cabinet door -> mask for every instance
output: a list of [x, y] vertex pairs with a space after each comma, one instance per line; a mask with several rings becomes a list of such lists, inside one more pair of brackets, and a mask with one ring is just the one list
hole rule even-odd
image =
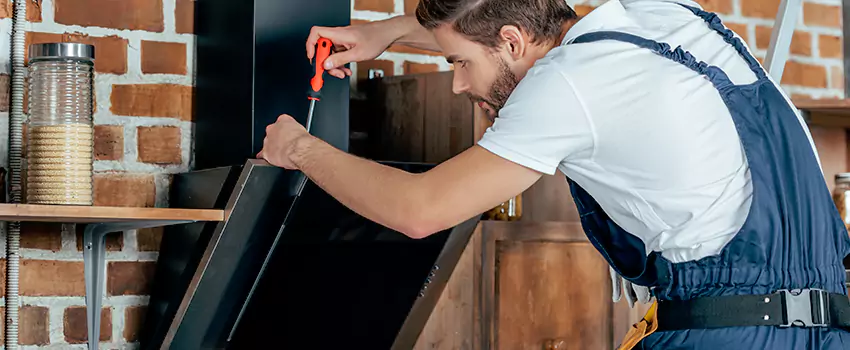
[[606, 263], [586, 239], [579, 225], [574, 223], [527, 223], [519, 225], [513, 223], [485, 222], [482, 234], [484, 248], [482, 265], [482, 349], [500, 349], [612, 349], [613, 305], [610, 298], [610, 280]]

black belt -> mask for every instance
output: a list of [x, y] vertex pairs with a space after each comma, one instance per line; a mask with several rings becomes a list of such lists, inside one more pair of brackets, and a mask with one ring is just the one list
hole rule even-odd
[[850, 330], [850, 299], [847, 295], [829, 292], [818, 289], [804, 289], [800, 290], [781, 290], [775, 293], [766, 295], [743, 295], [701, 298], [681, 301], [659, 301], [657, 307], [658, 331], [748, 326], [813, 327], [830, 327]]

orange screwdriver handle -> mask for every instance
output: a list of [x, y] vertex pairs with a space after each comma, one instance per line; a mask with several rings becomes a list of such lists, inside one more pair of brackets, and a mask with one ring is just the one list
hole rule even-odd
[[320, 93], [324, 83], [323, 77], [325, 72], [324, 65], [325, 60], [328, 58], [331, 52], [332, 44], [331, 40], [324, 38], [320, 38], [317, 43], [317, 48], [313, 60], [313, 66], [315, 74], [310, 81], [311, 89], [308, 95], [309, 99], [318, 101], [321, 97], [321, 93]]

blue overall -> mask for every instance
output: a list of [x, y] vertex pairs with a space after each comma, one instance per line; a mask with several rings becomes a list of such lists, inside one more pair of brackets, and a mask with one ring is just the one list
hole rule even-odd
[[[688, 262], [672, 263], [657, 252], [647, 254], [643, 242], [614, 223], [588, 192], [567, 177], [583, 226], [590, 241], [622, 277], [636, 284], [653, 287], [653, 295], [659, 300], [686, 300], [698, 297], [752, 294], [769, 294], [781, 289], [815, 288], [846, 294], [843, 258], [850, 253], [850, 238], [833, 202], [813, 150], [795, 112], [742, 42], [723, 26], [715, 14], [683, 5], [701, 18], [735, 48], [756, 75], [757, 82], [736, 86], [720, 68], [699, 61], [680, 47], [671, 50], [670, 45], [625, 33], [608, 31], [583, 34], [569, 44], [579, 44], [607, 40], [627, 42], [652, 51], [664, 58], [677, 62], [710, 80], [730, 111], [749, 164], [753, 188], [752, 204], [743, 227], [719, 254]], [[754, 326], [657, 332], [644, 339], [636, 348], [647, 349], [850, 349], [850, 332], [834, 328], [818, 328]]]

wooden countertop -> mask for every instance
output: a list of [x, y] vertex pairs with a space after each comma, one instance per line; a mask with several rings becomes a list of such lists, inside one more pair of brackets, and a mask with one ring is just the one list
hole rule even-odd
[[150, 221], [224, 221], [224, 210], [162, 208], [119, 207], [97, 206], [47, 205], [12, 204], [0, 204], [0, 221], [27, 221], [77, 223], [133, 222]]
[[796, 107], [805, 113], [805, 117], [810, 125], [814, 125], [830, 127], [835, 127], [850, 128], [850, 99], [803, 99], [801, 98], [792, 100]]

